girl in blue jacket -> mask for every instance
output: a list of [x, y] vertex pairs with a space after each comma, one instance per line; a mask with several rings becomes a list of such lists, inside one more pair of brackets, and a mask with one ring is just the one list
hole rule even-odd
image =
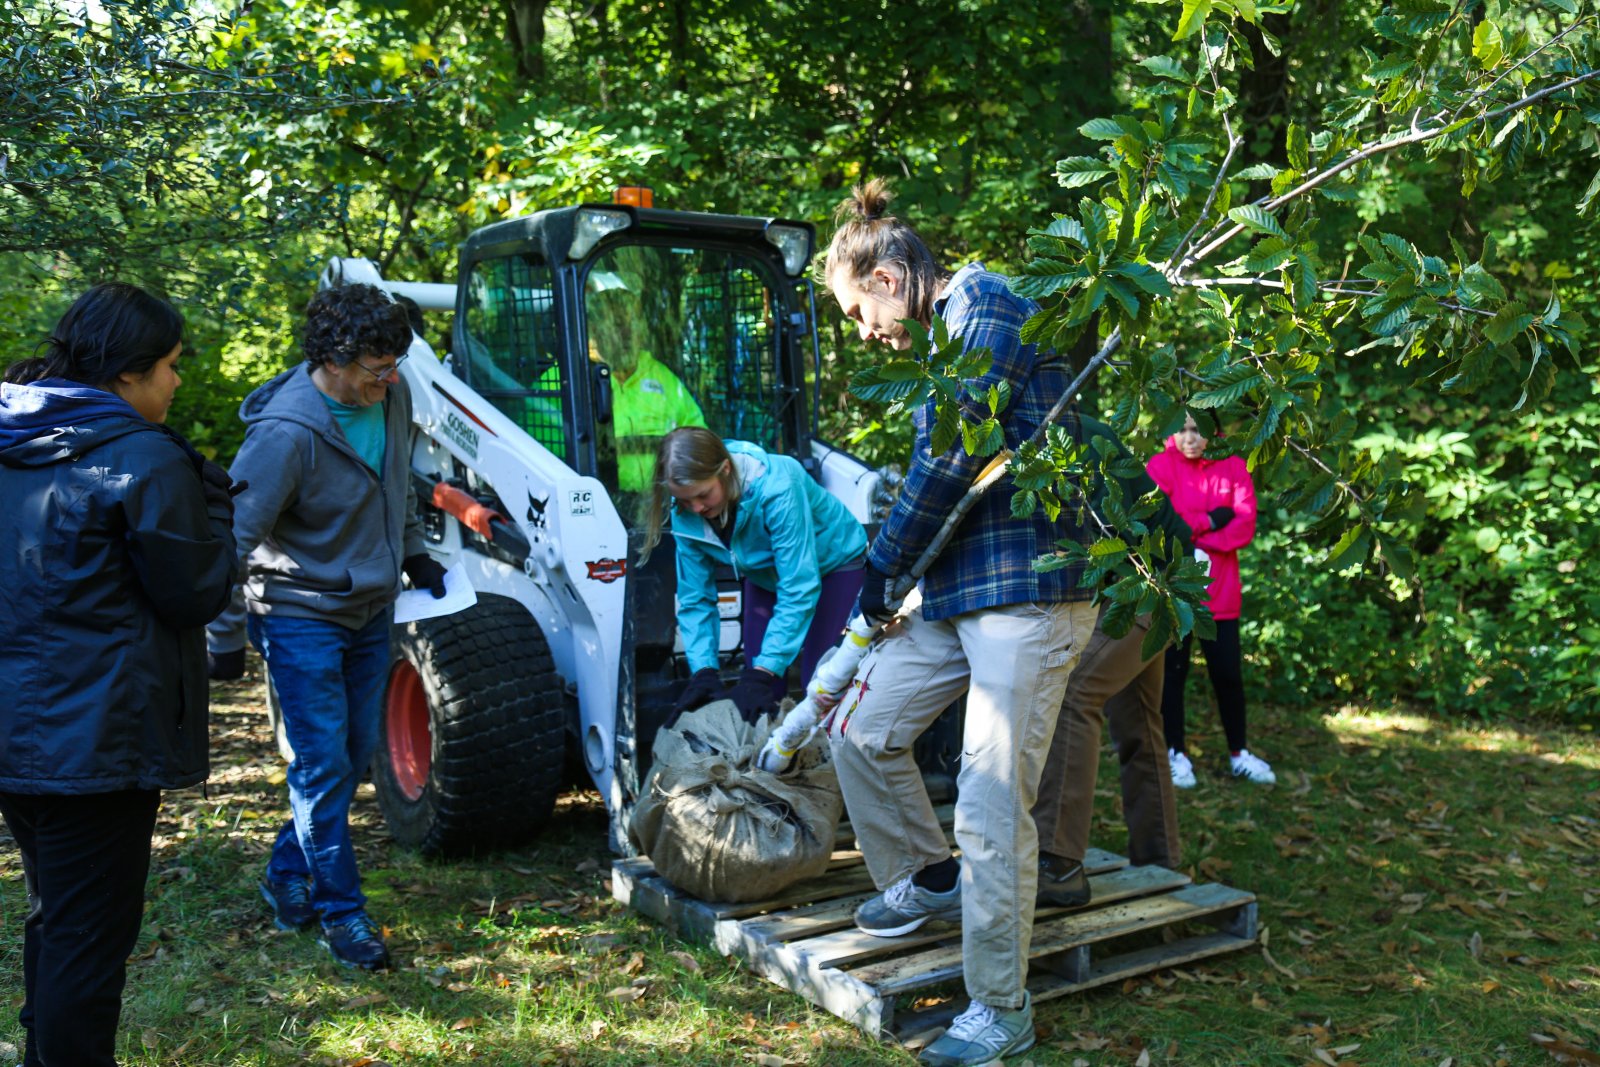
[[719, 628], [715, 568], [727, 563], [744, 582], [744, 671], [726, 698], [734, 700], [748, 721], [775, 710], [788, 689], [783, 676], [798, 657], [803, 681], [809, 680], [823, 654], [837, 643], [861, 587], [866, 535], [860, 523], [791, 457], [770, 454], [754, 444], [723, 439], [701, 427], [682, 427], [664, 436], [656, 457], [641, 563], [658, 542], [668, 499], [672, 500], [671, 529], [676, 539], [678, 621], [692, 676], [675, 709], [676, 714], [725, 695], [717, 668]]

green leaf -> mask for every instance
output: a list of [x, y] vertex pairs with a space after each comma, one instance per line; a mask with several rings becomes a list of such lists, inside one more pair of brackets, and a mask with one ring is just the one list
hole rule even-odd
[[1107, 291], [1116, 299], [1129, 318], [1136, 318], [1139, 312], [1140, 303], [1137, 295], [1128, 285], [1118, 277], [1108, 274], [1101, 277]]
[[1365, 77], [1376, 82], [1386, 82], [1398, 76], [1411, 70], [1415, 65], [1415, 57], [1402, 55], [1384, 58], [1372, 64], [1366, 72]]
[[1212, 0], [1183, 0], [1183, 6], [1178, 25], [1173, 35], [1173, 40], [1182, 40], [1192, 35], [1201, 29], [1213, 6]]
[[1303, 172], [1309, 170], [1309, 146], [1305, 129], [1297, 123], [1291, 122], [1288, 127], [1286, 134], [1287, 157], [1290, 164], [1296, 171]]
[[1228, 383], [1209, 389], [1194, 393], [1189, 399], [1189, 405], [1201, 408], [1220, 408], [1236, 402], [1249, 393], [1251, 389], [1263, 384], [1265, 380], [1263, 376], [1252, 368], [1245, 367], [1246, 374]]
[[1189, 83], [1191, 79], [1182, 65], [1176, 60], [1164, 55], [1149, 57], [1140, 61], [1139, 65], [1148, 71], [1160, 77], [1182, 82]]
[[1548, 396], [1554, 384], [1556, 371], [1553, 360], [1542, 357], [1542, 352], [1536, 351], [1527, 376], [1524, 381], [1522, 393], [1512, 410], [1519, 410], [1530, 400], [1537, 402]]
[[1271, 234], [1288, 240], [1288, 234], [1272, 215], [1259, 206], [1251, 204], [1234, 208], [1228, 212], [1228, 218], [1255, 232]]
[[1504, 56], [1503, 39], [1498, 27], [1487, 18], [1480, 22], [1474, 31], [1472, 53], [1483, 69], [1488, 70], [1498, 65]]
[[930, 435], [930, 447], [934, 456], [942, 455], [950, 449], [960, 433], [961, 425], [959, 406], [952, 403], [939, 404], [935, 422]]
[[1384, 560], [1396, 577], [1407, 582], [1412, 580], [1414, 573], [1414, 561], [1411, 549], [1393, 537], [1378, 531], [1377, 536], [1378, 545]]
[[1330, 552], [1324, 562], [1336, 571], [1359, 565], [1364, 562], [1370, 548], [1370, 539], [1367, 528], [1361, 524], [1348, 529]]
[[919, 391], [928, 388], [924, 382], [916, 380], [884, 380], [878, 367], [868, 367], [857, 373], [851, 380], [849, 388], [852, 394], [863, 399], [883, 403], [891, 403], [903, 401]]
[[1303, 253], [1296, 256], [1298, 269], [1292, 271], [1294, 303], [1298, 311], [1308, 310], [1316, 300], [1318, 290], [1316, 276], [1310, 257]]
[[1281, 169], [1269, 163], [1258, 163], [1241, 170], [1231, 176], [1232, 180], [1243, 180], [1247, 181], [1264, 180], [1270, 180], [1278, 175]]
[[1065, 188], [1075, 188], [1090, 184], [1113, 173], [1113, 169], [1097, 158], [1080, 156], [1066, 158], [1058, 161], [1056, 165], [1056, 176], [1059, 184]]
[[1082, 225], [1077, 219], [1064, 215], [1054, 219], [1044, 231], [1047, 235], [1073, 241], [1085, 249], [1089, 248], [1089, 241]]
[[1148, 264], [1133, 262], [1119, 265], [1111, 269], [1111, 273], [1127, 278], [1147, 293], [1160, 297], [1170, 296], [1173, 290], [1169, 281], [1163, 274]]
[[1123, 135], [1124, 130], [1114, 119], [1105, 117], [1098, 117], [1085, 123], [1079, 127], [1079, 132], [1090, 139], [1101, 140], [1115, 140]]
[[1150, 626], [1141, 643], [1141, 659], [1146, 661], [1161, 653], [1172, 640], [1172, 627], [1170, 610], [1164, 610], [1166, 606], [1162, 604], [1162, 610], [1157, 610], [1152, 613]]
[[1581, 216], [1586, 214], [1600, 192], [1600, 171], [1597, 171], [1577, 204], [1577, 211]]
[[880, 378], [886, 382], [914, 381], [923, 377], [926, 369], [922, 361], [905, 359], [892, 359], [878, 366], [877, 370]]
[[1118, 536], [1094, 541], [1089, 547], [1089, 555], [1091, 559], [1103, 562], [1113, 557], [1119, 559], [1125, 557], [1128, 552], [1128, 547], [1125, 541]]
[[1533, 323], [1534, 316], [1525, 312], [1521, 305], [1513, 303], [1501, 309], [1484, 327], [1484, 336], [1496, 345], [1505, 345]]

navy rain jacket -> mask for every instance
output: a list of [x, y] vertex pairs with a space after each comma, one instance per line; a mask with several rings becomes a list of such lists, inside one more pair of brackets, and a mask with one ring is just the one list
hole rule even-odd
[[0, 791], [28, 794], [85, 794], [131, 789], [178, 788], [203, 781], [208, 772], [208, 697], [204, 627], [226, 604], [236, 575], [235, 549], [226, 507], [206, 504], [199, 472], [201, 459], [175, 432], [149, 422], [113, 393], [50, 378], [30, 385], [0, 384], [0, 498], [6, 513], [0, 531]]

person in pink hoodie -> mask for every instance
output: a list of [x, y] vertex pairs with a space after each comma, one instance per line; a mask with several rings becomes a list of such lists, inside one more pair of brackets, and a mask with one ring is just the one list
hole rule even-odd
[[[1276, 780], [1270, 766], [1246, 748], [1246, 719], [1240, 638], [1241, 588], [1238, 552], [1252, 541], [1256, 530], [1256, 502], [1253, 484], [1244, 460], [1236, 455], [1216, 461], [1205, 458], [1208, 438], [1191, 413], [1180, 431], [1168, 439], [1165, 450], [1150, 458], [1146, 470], [1193, 532], [1197, 559], [1209, 563], [1210, 579], [1207, 604], [1216, 623], [1216, 637], [1200, 641], [1216, 697], [1230, 753], [1230, 767], [1234, 777], [1268, 785]], [[1196, 783], [1193, 766], [1185, 751], [1184, 691], [1194, 639], [1192, 634], [1167, 650], [1162, 711], [1173, 785], [1191, 789]], [[1214, 413], [1202, 409], [1199, 414], [1213, 438], [1218, 435]]]

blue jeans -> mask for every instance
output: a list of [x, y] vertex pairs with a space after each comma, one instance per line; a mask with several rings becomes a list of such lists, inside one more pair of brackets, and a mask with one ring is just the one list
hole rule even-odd
[[382, 696], [390, 663], [389, 633], [392, 613], [387, 610], [359, 631], [318, 619], [252, 614], [248, 617], [248, 635], [265, 660], [280, 703], [285, 732], [295, 755], [286, 772], [292, 818], [279, 832], [266, 871], [274, 882], [311, 877], [312, 903], [324, 923], [337, 923], [363, 910], [365, 902], [348, 825], [348, 812], [356, 788], [377, 747]]

